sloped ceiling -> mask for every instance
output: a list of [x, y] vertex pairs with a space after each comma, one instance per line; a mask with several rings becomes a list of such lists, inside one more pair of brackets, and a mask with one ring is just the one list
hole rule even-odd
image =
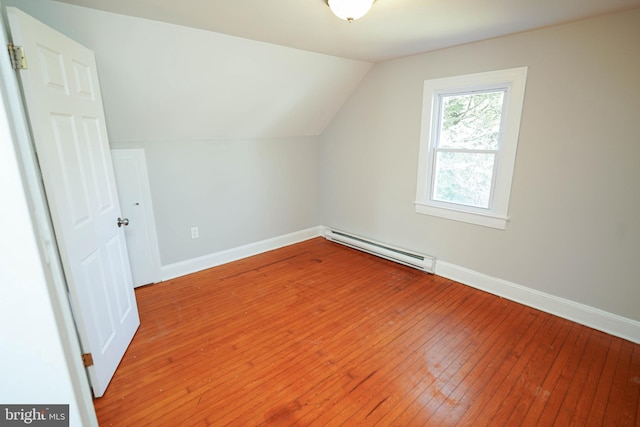
[[321, 134], [354, 89], [371, 68], [371, 63], [310, 52], [208, 31], [45, 0], [3, 0], [4, 5], [17, 7], [94, 51], [97, 63], [109, 134], [111, 142], [198, 141], [233, 139], [262, 139], [315, 136]]
[[334, 17], [324, 0], [59, 0], [64, 2], [107, 11], [182, 25], [346, 58], [375, 62], [556, 24], [640, 6], [640, 0], [377, 0], [367, 16], [351, 24]]
[[93, 50], [96, 54], [110, 139], [117, 142], [181, 141], [318, 136], [322, 133], [375, 62], [531, 28], [640, 5], [638, 0], [377, 0], [369, 14], [352, 24], [335, 18], [323, 0], [180, 0], [1, 0], [4, 6], [16, 6]]

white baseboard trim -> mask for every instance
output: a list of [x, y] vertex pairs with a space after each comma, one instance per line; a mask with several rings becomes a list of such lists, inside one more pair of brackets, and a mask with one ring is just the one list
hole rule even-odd
[[248, 257], [313, 238], [321, 236], [324, 228], [320, 226], [316, 226], [311, 228], [249, 244], [233, 248], [203, 256], [167, 265], [161, 267], [162, 280], [169, 280], [175, 278]]
[[589, 306], [529, 288], [439, 260], [437, 260], [435, 274], [455, 281], [528, 306], [575, 322], [636, 343], [640, 343], [640, 322], [617, 315]]
[[[529, 288], [440, 260], [436, 260], [435, 274], [478, 289], [578, 323], [633, 342], [640, 344], [640, 322], [617, 315], [589, 306]], [[200, 257], [171, 264], [161, 267], [162, 280], [168, 280], [276, 249], [323, 235], [324, 227], [318, 226], [311, 228], [222, 251]]]

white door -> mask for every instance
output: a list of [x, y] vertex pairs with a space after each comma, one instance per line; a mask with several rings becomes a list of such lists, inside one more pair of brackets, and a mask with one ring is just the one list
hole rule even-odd
[[134, 287], [140, 286], [160, 281], [159, 272], [160, 267], [154, 218], [148, 181], [144, 149], [113, 149], [111, 152], [116, 182], [122, 214], [129, 219], [129, 224], [125, 230], [126, 241], [129, 257]]
[[20, 70], [19, 74], [60, 254], [69, 289], [70, 299], [83, 350], [92, 354], [94, 364], [87, 369], [95, 397], [102, 396], [140, 323], [130, 273], [123, 228], [116, 225], [120, 213], [94, 56], [91, 51], [15, 8], [7, 8], [13, 43], [24, 47], [28, 69]]

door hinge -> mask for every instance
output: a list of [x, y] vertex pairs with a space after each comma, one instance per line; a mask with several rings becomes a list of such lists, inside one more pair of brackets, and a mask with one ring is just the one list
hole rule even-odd
[[82, 354], [82, 358], [83, 362], [85, 368], [93, 365], [94, 364], [93, 360], [92, 355], [91, 353], [84, 353], [86, 354]]
[[13, 69], [17, 70], [22, 69], [27, 69], [27, 64], [23, 46], [16, 46], [12, 43], [8, 43], [8, 49]]

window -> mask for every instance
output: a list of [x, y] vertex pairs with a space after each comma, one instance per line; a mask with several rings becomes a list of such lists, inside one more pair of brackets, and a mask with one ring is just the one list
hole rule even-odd
[[416, 202], [416, 212], [505, 230], [508, 217], [509, 199], [517, 146], [527, 69], [511, 69], [425, 81]]

